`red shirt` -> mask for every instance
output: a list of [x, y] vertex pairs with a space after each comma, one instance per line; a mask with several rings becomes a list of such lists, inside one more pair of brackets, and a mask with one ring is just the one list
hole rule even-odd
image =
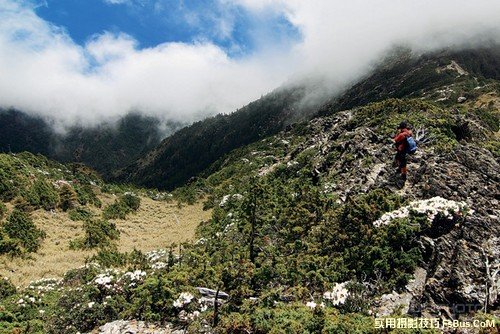
[[412, 136], [412, 134], [411, 130], [405, 128], [405, 129], [400, 130], [400, 131], [394, 138], [396, 149], [400, 152], [404, 151], [405, 150], [406, 142], [406, 138]]

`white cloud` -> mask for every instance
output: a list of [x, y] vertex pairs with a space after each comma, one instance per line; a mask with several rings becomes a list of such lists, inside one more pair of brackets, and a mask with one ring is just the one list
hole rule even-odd
[[[301, 32], [303, 38], [287, 50], [278, 50], [270, 45], [246, 57], [234, 59], [229, 57], [224, 50], [208, 41], [192, 43], [166, 43], [153, 48], [139, 49], [136, 41], [128, 35], [107, 33], [95, 36], [84, 46], [76, 45], [62, 29], [53, 26], [39, 18], [32, 9], [12, 0], [0, 0], [0, 105], [10, 106], [56, 119], [60, 122], [94, 122], [138, 109], [148, 114], [191, 121], [216, 112], [229, 112], [247, 103], [290, 79], [315, 74], [327, 78], [331, 89], [337, 89], [367, 71], [375, 60], [394, 43], [405, 43], [422, 50], [466, 42], [486, 36], [500, 42], [500, 0], [475, 0], [368, 1], [230, 0], [219, 0], [222, 4], [242, 6], [252, 11], [272, 11], [284, 14]], [[221, 33], [229, 35], [233, 24], [230, 20], [222, 22]], [[120, 0], [107, 0], [114, 3], [124, 2]], [[264, 41], [267, 36], [256, 36]]]
[[111, 4], [121, 4], [130, 3], [130, 0], [102, 0], [106, 3]]

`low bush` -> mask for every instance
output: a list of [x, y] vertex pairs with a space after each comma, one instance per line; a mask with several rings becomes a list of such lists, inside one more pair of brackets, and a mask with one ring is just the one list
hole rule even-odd
[[71, 186], [67, 185], [63, 185], [59, 191], [59, 195], [60, 199], [59, 207], [64, 211], [66, 211], [72, 209], [76, 206], [77, 200], [77, 195], [76, 193]]
[[115, 249], [110, 248], [99, 249], [98, 253], [91, 257], [88, 262], [92, 263], [96, 263], [103, 267], [109, 268], [114, 267], [121, 267], [130, 266], [135, 269], [136, 268], [144, 268], [148, 267], [148, 262], [146, 256], [141, 252], [135, 249], [129, 253], [122, 253]]
[[116, 202], [114, 203], [109, 205], [104, 209], [103, 214], [103, 218], [106, 219], [125, 219], [128, 212], [127, 208], [119, 203], [120, 202]]
[[14, 180], [14, 175], [7, 170], [4, 170], [2, 167], [0, 170], [0, 201], [9, 201], [13, 199], [14, 197], [18, 195], [18, 189], [15, 184]]
[[114, 245], [113, 241], [118, 240], [120, 232], [116, 228], [116, 224], [106, 221], [108, 220], [100, 220], [96, 221], [90, 220], [86, 220], [84, 224], [85, 235], [83, 239], [77, 240], [70, 242], [70, 248], [77, 249], [81, 248], [86, 249], [113, 247]]
[[26, 196], [19, 196], [15, 197], [12, 203], [13, 204], [15, 209], [25, 212], [29, 213], [29, 212], [33, 211], [34, 208], [25, 197]]
[[15, 208], [7, 220], [2, 227], [3, 230], [8, 237], [18, 242], [26, 252], [36, 252], [39, 248], [43, 239], [47, 235], [43, 231], [37, 228], [29, 216], [24, 212]]
[[77, 209], [73, 209], [68, 212], [69, 218], [74, 221], [85, 221], [90, 220], [93, 216], [93, 214], [87, 210], [83, 208], [75, 208]]
[[109, 205], [104, 209], [103, 214], [104, 219], [125, 219], [127, 214], [134, 212], [138, 210], [140, 206], [140, 198], [132, 194], [125, 194], [115, 201], [115, 203]]
[[7, 212], [7, 208], [3, 202], [0, 202], [0, 220], [2, 220]]
[[82, 184], [84, 185], [77, 185], [76, 184], [75, 189], [77, 196], [78, 202], [82, 205], [92, 204], [93, 205], [100, 208], [102, 205], [102, 203], [93, 190], [91, 185], [87, 184]]
[[16, 287], [12, 284], [8, 278], [2, 278], [4, 279], [0, 279], [0, 300], [15, 294], [17, 290], [16, 291]]
[[42, 208], [48, 210], [55, 209], [59, 201], [59, 196], [56, 190], [52, 184], [42, 179], [37, 179], [32, 186], [29, 191], [28, 201], [33, 207], [38, 208]]
[[22, 250], [20, 245], [18, 241], [15, 239], [11, 239], [1, 228], [0, 230], [0, 254], [8, 254], [12, 256], [18, 256], [22, 254]]
[[138, 210], [140, 206], [140, 198], [132, 194], [126, 194], [122, 196], [120, 200], [120, 203], [126, 207], [131, 211], [134, 212]]

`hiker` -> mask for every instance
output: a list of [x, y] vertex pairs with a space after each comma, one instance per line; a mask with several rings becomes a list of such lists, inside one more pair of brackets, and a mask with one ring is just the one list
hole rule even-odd
[[400, 174], [403, 185], [406, 181], [407, 177], [407, 162], [408, 144], [407, 139], [412, 136], [412, 132], [408, 127], [407, 123], [403, 121], [400, 124], [397, 129], [398, 132], [394, 138], [394, 140], [397, 152], [395, 156], [395, 163], [398, 167], [397, 172]]

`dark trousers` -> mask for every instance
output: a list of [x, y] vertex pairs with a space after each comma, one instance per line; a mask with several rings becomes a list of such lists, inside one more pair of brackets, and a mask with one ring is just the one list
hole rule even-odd
[[407, 173], [407, 156], [406, 152], [402, 151], [399, 151], [396, 153], [395, 160], [398, 165], [398, 172], [402, 174], [402, 175], [406, 175]]

